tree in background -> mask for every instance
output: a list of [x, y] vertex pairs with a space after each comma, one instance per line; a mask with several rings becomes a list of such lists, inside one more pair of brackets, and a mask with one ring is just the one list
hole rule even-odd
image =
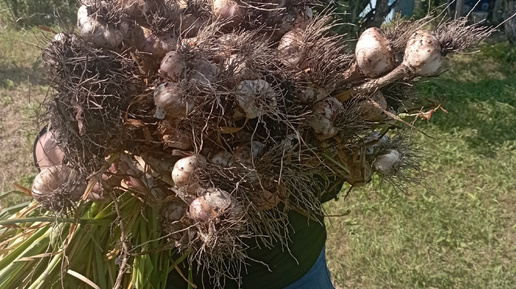
[[[504, 27], [506, 36], [509, 43], [513, 45], [513, 46], [516, 45], [516, 17], [512, 17], [510, 20], [506, 21]], [[516, 0], [506, 0], [505, 7], [505, 15], [506, 17], [510, 17], [516, 14]]]

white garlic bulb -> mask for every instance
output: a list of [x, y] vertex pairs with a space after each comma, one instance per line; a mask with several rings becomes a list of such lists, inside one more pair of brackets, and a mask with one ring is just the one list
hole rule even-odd
[[189, 185], [192, 174], [197, 168], [201, 168], [206, 166], [206, 158], [201, 155], [194, 155], [192, 156], [186, 157], [179, 160], [175, 163], [172, 173], [172, 179], [177, 187], [183, 187]]
[[441, 46], [439, 41], [436, 36], [432, 32], [424, 30], [419, 30], [412, 34], [407, 43], [405, 51], [403, 63], [410, 68], [416, 75], [425, 76], [431, 76], [437, 74], [443, 63], [444, 57], [441, 53]]
[[386, 110], [388, 106], [386, 99], [380, 91], [376, 91], [368, 98], [362, 101], [357, 105], [359, 105], [358, 112], [360, 116], [364, 119], [368, 121], [379, 121], [385, 118], [384, 110]]
[[364, 75], [373, 78], [380, 76], [390, 71], [396, 67], [395, 55], [390, 46], [388, 40], [380, 29], [376, 27], [372, 27], [363, 32], [358, 40], [355, 50], [355, 55], [357, 64]]
[[98, 21], [94, 14], [90, 11], [95, 8], [91, 6], [82, 5], [78, 10], [77, 19], [77, 24], [79, 33], [85, 40], [94, 44], [95, 46], [109, 48], [113, 49], [119, 46], [129, 30], [129, 26], [128, 23], [122, 21], [116, 26]]
[[276, 93], [272, 86], [267, 81], [259, 79], [260, 80], [244, 80], [240, 82], [236, 89], [236, 100], [238, 105], [245, 113], [247, 118], [251, 119], [263, 116], [268, 113], [271, 108], [275, 108], [277, 106]]
[[395, 170], [397, 165], [400, 160], [400, 155], [399, 151], [392, 149], [388, 149], [385, 153], [378, 156], [375, 160], [373, 164], [375, 171], [384, 176], [388, 176], [392, 174]]
[[44, 169], [35, 177], [32, 188], [32, 195], [37, 201], [44, 202], [52, 201], [52, 196], [56, 194], [60, 194], [64, 197], [72, 201], [78, 201], [84, 193], [86, 189], [86, 180], [79, 175], [78, 171], [69, 167], [62, 165], [51, 166]]
[[281, 39], [278, 46], [279, 55], [279, 59], [284, 65], [288, 66], [292, 66], [296, 67], [300, 65], [306, 56], [306, 49], [303, 40], [303, 29], [296, 28], [286, 33]]
[[334, 136], [338, 133], [338, 129], [334, 125], [338, 112], [342, 106], [342, 105], [338, 100], [333, 97], [328, 97], [324, 99], [315, 103], [312, 116], [309, 119], [309, 124], [313, 129], [317, 137], [322, 140], [330, 138]]

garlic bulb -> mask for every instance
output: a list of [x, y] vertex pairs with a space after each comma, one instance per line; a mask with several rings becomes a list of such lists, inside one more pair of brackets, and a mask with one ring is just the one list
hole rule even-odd
[[214, 64], [207, 60], [198, 60], [194, 65], [190, 75], [190, 80], [192, 83], [199, 84], [205, 86], [209, 86], [213, 80], [215, 80], [217, 73], [217, 68]]
[[151, 34], [146, 36], [143, 46], [142, 51], [152, 54], [153, 57], [158, 58], [163, 58], [167, 53], [176, 49], [178, 45], [178, 40], [176, 36], [171, 34], [158, 35], [154, 34]]
[[159, 71], [160, 75], [173, 81], [176, 82], [180, 80], [186, 68], [186, 62], [180, 53], [176, 51], [169, 51], [165, 56], [161, 62]]
[[405, 77], [413, 77], [414, 75], [423, 76], [431, 76], [437, 74], [444, 60], [444, 57], [441, 53], [441, 44], [435, 35], [431, 32], [422, 30], [418, 30], [408, 40], [405, 51], [403, 62], [397, 67], [385, 75], [367, 82], [352, 89], [356, 93], [361, 92], [370, 93], [375, 91], [378, 89]]
[[78, 171], [69, 167], [62, 165], [46, 167], [35, 177], [32, 188], [32, 196], [38, 201], [44, 203], [55, 201], [54, 198], [58, 199], [60, 197], [68, 199], [71, 201], [78, 201], [84, 193], [86, 189], [86, 180], [79, 175]]
[[182, 90], [177, 83], [171, 82], [167, 82], [162, 84], [155, 90], [154, 95], [154, 103], [156, 106], [156, 111], [154, 117], [160, 119], [164, 119], [166, 114], [167, 115], [173, 118], [180, 118], [186, 116], [192, 110], [194, 106], [194, 102], [190, 99], [185, 96]]
[[338, 132], [337, 128], [334, 125], [338, 112], [343, 105], [336, 99], [332, 97], [328, 97], [324, 99], [315, 103], [312, 116], [309, 119], [309, 124], [313, 129], [318, 139], [324, 140], [335, 136]]
[[400, 153], [396, 150], [392, 149], [388, 149], [385, 153], [378, 156], [375, 160], [373, 164], [375, 171], [384, 176], [388, 176], [390, 175], [395, 171], [397, 163], [400, 161]]
[[438, 39], [432, 32], [424, 30], [417, 30], [409, 39], [405, 51], [403, 63], [410, 68], [416, 75], [425, 76], [431, 76], [437, 74], [444, 60], [444, 57], [441, 53], [441, 46]]
[[306, 49], [304, 45], [303, 38], [303, 29], [296, 28], [286, 33], [281, 39], [278, 46], [279, 55], [279, 59], [284, 65], [288, 66], [292, 66], [296, 67], [300, 65], [306, 56]]
[[388, 105], [386, 99], [380, 91], [376, 91], [368, 98], [359, 103], [358, 114], [364, 119], [368, 121], [373, 121], [371, 122], [379, 121], [385, 118], [386, 116], [383, 111], [387, 109]]
[[237, 200], [231, 196], [228, 192], [220, 189], [211, 187], [211, 188], [206, 189], [202, 196], [198, 197], [190, 204], [189, 211], [189, 216], [194, 220], [200, 222], [206, 222], [214, 219], [220, 216], [224, 213], [228, 212], [227, 217], [235, 219], [240, 218], [243, 212], [241, 205], [239, 205]]
[[245, 113], [247, 118], [251, 119], [262, 116], [268, 113], [269, 109], [277, 107], [276, 92], [267, 81], [259, 79], [260, 80], [244, 80], [240, 82], [236, 89], [236, 100], [238, 105]]
[[217, 216], [217, 212], [210, 206], [208, 205], [204, 196], [201, 196], [193, 200], [190, 204], [188, 211], [190, 218], [198, 222], [206, 222], [210, 220], [215, 218]]
[[362, 73], [368, 77], [375, 78], [390, 71], [396, 67], [395, 55], [390, 46], [388, 40], [380, 29], [375, 26], [364, 31], [361, 35], [356, 45], [355, 52], [356, 61]]
[[230, 0], [213, 0], [212, 7], [213, 15], [224, 23], [223, 28], [226, 29], [231, 29], [238, 26], [244, 19], [246, 11], [244, 7], [240, 6], [236, 1]]
[[229, 167], [233, 166], [233, 160], [232, 162], [233, 155], [226, 151], [219, 151], [211, 157], [210, 162], [213, 164], [218, 165], [224, 167]]
[[197, 168], [201, 168], [206, 166], [206, 158], [201, 155], [194, 155], [192, 156], [186, 157], [179, 160], [175, 163], [172, 173], [172, 179], [177, 187], [183, 187], [189, 185], [192, 174]]
[[113, 49], [119, 46], [127, 33], [128, 33], [129, 27], [128, 23], [122, 21], [116, 26], [98, 21], [91, 9], [95, 9], [91, 6], [82, 5], [78, 10], [77, 19], [77, 24], [79, 33], [85, 40], [94, 44], [95, 46], [109, 48]]

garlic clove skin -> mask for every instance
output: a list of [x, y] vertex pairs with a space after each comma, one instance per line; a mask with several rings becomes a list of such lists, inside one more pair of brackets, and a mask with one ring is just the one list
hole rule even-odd
[[309, 119], [309, 124], [314, 131], [318, 139], [322, 140], [330, 138], [334, 136], [338, 133], [338, 129], [334, 126], [334, 122], [338, 113], [338, 111], [342, 108], [342, 104], [338, 100], [333, 97], [329, 97], [317, 102], [314, 106], [312, 115]]
[[441, 46], [438, 39], [432, 32], [424, 30], [418, 30], [410, 37], [407, 43], [404, 56], [403, 63], [411, 69], [416, 75], [423, 76], [432, 76], [438, 74], [439, 70], [444, 62], [444, 57], [441, 53]]
[[373, 164], [373, 168], [374, 168], [376, 172], [384, 176], [390, 176], [395, 170], [396, 165], [400, 160], [400, 155], [399, 151], [392, 149], [388, 149], [385, 153], [378, 156], [375, 160]]
[[179, 160], [175, 163], [172, 173], [172, 179], [177, 187], [183, 187], [187, 186], [190, 182], [191, 177], [193, 172], [198, 168], [202, 168], [206, 166], [206, 158], [201, 155], [194, 155], [192, 156], [186, 157]]
[[244, 112], [247, 118], [252, 119], [263, 116], [269, 112], [267, 109], [274, 108], [277, 106], [276, 93], [272, 86], [267, 81], [259, 79], [260, 80], [244, 80], [239, 83], [236, 89], [236, 100], [238, 105]]
[[156, 106], [156, 112], [154, 116], [159, 119], [164, 119], [166, 115], [167, 115], [173, 118], [180, 118], [184, 117], [193, 110], [194, 104], [193, 100], [188, 98], [184, 95], [183, 91], [179, 86], [179, 84], [172, 82], [167, 82], [162, 84], [155, 89], [154, 96], [154, 103]]
[[380, 29], [375, 26], [364, 31], [361, 35], [356, 45], [355, 52], [356, 61], [362, 73], [368, 77], [375, 78], [380, 76], [392, 70], [396, 67], [395, 54], [390, 47], [388, 40]]

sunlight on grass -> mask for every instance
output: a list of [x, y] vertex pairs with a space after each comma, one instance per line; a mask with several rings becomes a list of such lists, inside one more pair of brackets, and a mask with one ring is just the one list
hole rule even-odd
[[516, 77], [512, 72], [513, 68], [499, 64], [488, 55], [482, 54], [481, 61], [475, 64], [466, 57], [455, 60], [450, 71], [441, 77], [430, 80], [418, 86], [419, 91], [428, 98], [447, 98], [444, 107], [449, 113], [438, 112], [429, 123], [419, 122], [418, 126], [437, 138], [431, 139], [417, 134], [414, 138], [415, 146], [425, 157], [421, 164], [423, 169], [421, 183], [410, 187], [405, 194], [395, 191], [385, 182], [381, 187], [370, 185], [358, 190], [354, 190], [349, 197], [327, 205], [329, 214], [340, 214], [350, 211], [345, 217], [331, 218], [328, 222], [328, 262], [336, 284], [345, 288], [512, 288], [516, 277], [516, 241], [514, 231], [516, 220], [513, 209], [516, 199], [516, 185], [512, 178], [516, 172]]

